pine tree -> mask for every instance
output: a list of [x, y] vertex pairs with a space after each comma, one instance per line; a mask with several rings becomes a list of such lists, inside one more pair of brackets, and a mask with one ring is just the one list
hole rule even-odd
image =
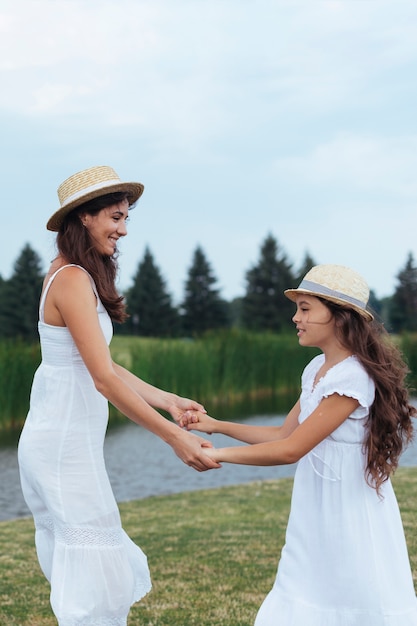
[[167, 290], [166, 284], [159, 269], [156, 265], [151, 251], [146, 247], [143, 259], [139, 264], [133, 280], [133, 284], [126, 294], [127, 313], [131, 316], [126, 323], [127, 327], [132, 334], [157, 337], [174, 336], [179, 333], [179, 315], [177, 309], [173, 306], [171, 296]]
[[391, 327], [394, 332], [409, 331], [417, 331], [417, 269], [411, 251], [408, 255], [405, 266], [397, 275], [398, 284], [390, 302], [389, 318]]
[[380, 319], [382, 318], [383, 314], [383, 301], [380, 300], [373, 289], [370, 289], [370, 292], [368, 302], [368, 307], [371, 312]]
[[182, 313], [183, 329], [186, 334], [200, 334], [206, 331], [221, 328], [229, 325], [228, 312], [227, 303], [219, 296], [219, 290], [215, 287], [217, 280], [209, 263], [201, 247], [198, 245], [194, 252], [192, 262], [185, 285], [185, 294], [182, 306]]
[[35, 340], [37, 336], [37, 329], [39, 302], [43, 279], [42, 263], [38, 254], [32, 249], [30, 245], [26, 244], [14, 265], [13, 273], [10, 279], [6, 281], [2, 281], [0, 307], [0, 334], [4, 337], [18, 337], [28, 340]]
[[304, 277], [308, 272], [313, 267], [317, 264], [309, 253], [310, 252], [306, 252], [302, 263], [299, 269], [298, 274], [295, 278], [295, 282], [294, 286], [298, 286]]
[[274, 331], [280, 331], [290, 326], [292, 316], [294, 312], [294, 304], [284, 296], [284, 290], [294, 285], [294, 277], [292, 271], [292, 267], [283, 251], [281, 251], [275, 238], [269, 233], [261, 247], [259, 263], [246, 272], [246, 292], [242, 302], [242, 321], [244, 326], [249, 329], [259, 331], [265, 330]]

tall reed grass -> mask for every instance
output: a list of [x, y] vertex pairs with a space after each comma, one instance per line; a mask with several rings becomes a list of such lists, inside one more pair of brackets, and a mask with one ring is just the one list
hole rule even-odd
[[[157, 339], [121, 336], [116, 335], [111, 345], [113, 358], [142, 378], [159, 387], [182, 395], [194, 398], [205, 404], [209, 411], [221, 407], [221, 416], [216, 411], [216, 417], [242, 416], [268, 404], [271, 412], [280, 413], [289, 409], [299, 393], [301, 371], [317, 351], [299, 347], [295, 334], [279, 335], [271, 333], [254, 333], [236, 330], [219, 332], [210, 333], [198, 339]], [[10, 432], [19, 432], [27, 412], [29, 403], [30, 389], [34, 373], [40, 361], [40, 351], [38, 343], [26, 344], [20, 341], [0, 341], [0, 437], [3, 441]], [[417, 389], [417, 335], [405, 335], [396, 339], [410, 367], [410, 382], [413, 388]], [[113, 420], [117, 415], [117, 411], [110, 409]]]
[[40, 361], [40, 349], [38, 344], [28, 344], [18, 340], [2, 340], [0, 344], [0, 433], [3, 438], [19, 430], [28, 411], [30, 391], [34, 373]]
[[179, 394], [197, 397], [206, 403], [209, 399], [212, 403], [230, 403], [240, 398], [259, 397], [269, 395], [292, 395], [298, 392], [301, 372], [306, 363], [312, 358], [313, 350], [300, 350], [297, 340], [292, 336], [263, 333], [257, 334], [233, 330], [208, 334], [196, 340], [166, 339], [115, 338], [113, 349], [115, 357], [119, 355], [133, 373], [158, 386]]
[[410, 372], [409, 371], [408, 382], [410, 387], [413, 395], [416, 396], [417, 394], [417, 335], [413, 334], [405, 334], [401, 336], [399, 345], [407, 362]]

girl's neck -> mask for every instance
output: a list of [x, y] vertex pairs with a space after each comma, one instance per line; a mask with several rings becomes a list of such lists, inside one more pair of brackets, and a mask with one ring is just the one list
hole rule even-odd
[[325, 364], [327, 368], [333, 367], [333, 366], [347, 358], [353, 354], [352, 351], [342, 346], [334, 346], [330, 349], [322, 350], [325, 358]]
[[352, 356], [352, 352], [340, 346], [337, 349], [334, 345], [332, 350], [323, 350], [325, 360], [315, 375], [313, 387], [315, 387], [318, 383], [327, 373], [331, 369], [339, 363], [343, 361], [348, 357]]

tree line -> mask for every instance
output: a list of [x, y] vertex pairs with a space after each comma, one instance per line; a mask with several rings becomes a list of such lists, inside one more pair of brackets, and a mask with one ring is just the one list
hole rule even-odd
[[[235, 327], [256, 331], [283, 332], [292, 328], [291, 318], [294, 311], [294, 304], [283, 295], [284, 289], [298, 284], [307, 271], [317, 263], [307, 252], [301, 266], [295, 270], [285, 251], [270, 232], [261, 244], [258, 261], [245, 272], [245, 292], [243, 296], [228, 301], [222, 298], [217, 278], [202, 247], [198, 244], [194, 250], [184, 285], [184, 293], [180, 304], [175, 305], [165, 280], [150, 249], [146, 247], [143, 257], [139, 262], [131, 285], [124, 294], [130, 318], [122, 325], [116, 325], [115, 333], [153, 337], [188, 337], [199, 336], [207, 331]], [[43, 278], [42, 258], [26, 243], [15, 263], [11, 277], [7, 280], [0, 275], [0, 337], [33, 340], [37, 338], [38, 307]], [[370, 306], [390, 332], [396, 333], [417, 331], [417, 269], [413, 255], [409, 251], [403, 268], [398, 272], [395, 290], [391, 296], [379, 300], [371, 289]]]

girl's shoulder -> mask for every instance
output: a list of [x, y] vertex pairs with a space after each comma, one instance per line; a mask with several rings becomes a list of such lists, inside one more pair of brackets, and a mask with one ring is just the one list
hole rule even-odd
[[374, 383], [372, 378], [356, 355], [351, 355], [346, 358], [329, 370], [330, 376], [332, 378], [344, 380], [362, 381], [365, 386], [369, 385], [374, 386]]
[[[328, 397], [334, 394], [343, 395], [357, 399], [361, 406], [368, 409], [373, 402], [375, 394], [375, 385], [373, 380], [359, 360], [354, 354], [341, 361], [331, 368], [317, 384], [316, 389], [317, 394], [322, 398]], [[322, 362], [316, 359], [315, 368], [315, 372]]]
[[[361, 375], [369, 378], [369, 375], [359, 360], [355, 355], [351, 355], [341, 361], [328, 370], [326, 376], [339, 378], [340, 377], [344, 378], [350, 375]], [[319, 354], [310, 361], [305, 368], [302, 377], [307, 378], [310, 376], [315, 376], [317, 372], [322, 366], [325, 360], [324, 354]]]
[[308, 379], [310, 377], [314, 378], [317, 372], [323, 364], [325, 359], [324, 354], [319, 354], [312, 359], [306, 366], [303, 371], [302, 376], [302, 380]]

